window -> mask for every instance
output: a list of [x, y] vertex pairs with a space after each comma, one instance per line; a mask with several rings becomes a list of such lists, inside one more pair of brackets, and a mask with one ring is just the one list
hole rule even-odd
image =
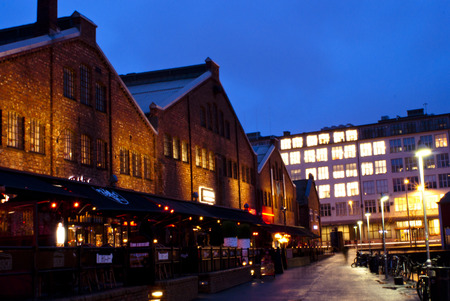
[[45, 125], [41, 124], [38, 120], [33, 119], [31, 120], [30, 129], [30, 150], [31, 152], [42, 153], [42, 155], [45, 151], [44, 139], [45, 135]]
[[145, 155], [144, 154], [143, 161], [143, 170], [144, 174], [143, 174], [145, 179], [150, 180], [151, 180], [151, 162], [149, 157]]
[[96, 142], [96, 156], [97, 154], [96, 163], [98, 168], [105, 169], [106, 167], [106, 143], [103, 141], [99, 139], [97, 139]]
[[386, 160], [377, 160], [379, 161], [375, 161], [375, 174], [385, 174], [387, 171]]
[[374, 181], [364, 181], [363, 184], [363, 191], [364, 195], [368, 195], [375, 194], [375, 190]]
[[318, 186], [319, 194], [319, 198], [321, 199], [330, 198], [330, 185], [320, 185]]
[[402, 158], [398, 158], [396, 159], [391, 159], [391, 169], [392, 173], [396, 173], [404, 171], [403, 170], [403, 162]]
[[129, 161], [129, 152], [127, 149], [121, 148], [120, 151], [120, 173], [123, 174], [127, 174], [127, 176], [130, 172]]
[[336, 204], [336, 216], [346, 216], [347, 214], [346, 210], [347, 206], [347, 203], [345, 202], [339, 202], [337, 203]]
[[319, 167], [318, 170], [318, 180], [324, 180], [329, 179], [329, 174], [328, 167], [326, 166], [322, 167]]
[[346, 188], [345, 183], [341, 183], [337, 184], [334, 184], [334, 191], [335, 197], [345, 197], [346, 195]]
[[80, 68], [80, 102], [87, 105], [90, 105], [90, 72], [89, 68], [85, 65], [81, 65]]
[[[416, 189], [419, 185], [419, 177], [417, 176], [411, 176], [413, 177], [409, 177], [405, 178], [407, 179], [409, 183], [406, 185], [409, 192], [410, 191], [415, 191]], [[404, 187], [402, 191], [405, 191], [405, 189]], [[404, 184], [404, 181], [403, 182]]]
[[435, 147], [437, 148], [446, 147], [448, 146], [447, 141], [447, 135], [445, 134], [438, 134], [440, 135], [435, 135]]
[[308, 168], [306, 169], [305, 170], [305, 178], [308, 179], [310, 174], [314, 177], [315, 180], [316, 178], [316, 168]]
[[335, 146], [337, 147], [332, 147], [332, 160], [336, 160], [343, 159], [343, 155], [344, 155], [342, 146]]
[[343, 178], [345, 177], [344, 170], [344, 165], [334, 165], [333, 168], [333, 178], [337, 179], [339, 178]]
[[289, 154], [287, 153], [281, 153], [281, 157], [283, 161], [286, 166], [289, 165]]
[[87, 165], [91, 165], [92, 161], [91, 152], [91, 139], [86, 135], [81, 135], [81, 163]]
[[387, 179], [384, 179], [380, 180], [376, 180], [377, 193], [380, 194], [384, 193], [388, 193], [388, 183]]
[[106, 112], [106, 87], [99, 83], [96, 83], [96, 92], [95, 96], [96, 100], [96, 108], [97, 110], [102, 112]]
[[141, 157], [139, 153], [133, 152], [132, 155], [132, 172], [134, 177], [140, 177], [142, 176], [141, 169]]
[[323, 133], [325, 134], [319, 134], [319, 144], [329, 144], [330, 139], [330, 135], [327, 133]]
[[363, 176], [369, 175], [373, 175], [373, 163], [371, 162], [365, 162], [361, 163], [361, 171]]
[[381, 155], [386, 153], [386, 149], [385, 142], [383, 141], [376, 141], [378, 142], [373, 142], [373, 154], [376, 155]]
[[392, 124], [391, 127], [391, 135], [399, 135], [403, 133], [402, 126], [402, 124]]
[[390, 140], [390, 153], [395, 153], [402, 152], [402, 148], [401, 139], [392, 139], [394, 140]]
[[432, 169], [436, 168], [435, 160], [434, 156], [426, 156], [428, 157], [424, 157], [423, 160], [424, 168], [427, 169]]
[[330, 204], [320, 204], [320, 216], [324, 217], [331, 216], [331, 208]]
[[75, 150], [74, 137], [74, 133], [71, 131], [65, 128], [63, 136], [64, 148], [64, 158], [65, 160], [74, 161], [75, 159]]
[[420, 136], [420, 140], [419, 141], [428, 148], [432, 149], [433, 147], [433, 139], [432, 135], [426, 135], [424, 136]]
[[290, 153], [290, 163], [293, 164], [300, 164], [300, 151], [294, 151]]
[[450, 187], [450, 174], [440, 174], [438, 175], [439, 179], [439, 187], [441, 188], [445, 188]]
[[322, 149], [317, 149], [317, 161], [320, 162], [324, 162], [328, 160], [327, 153], [327, 149], [325, 148], [320, 148]]
[[200, 122], [201, 126], [206, 128], [206, 110], [204, 106], [200, 106]]
[[349, 141], [356, 141], [358, 137], [357, 132], [357, 130], [347, 130], [346, 133], [346, 140]]
[[305, 163], [310, 163], [315, 162], [315, 157], [316, 159], [315, 152], [314, 150], [305, 150], [304, 153], [304, 159]]
[[177, 160], [181, 159], [180, 158], [180, 142], [179, 138], [175, 137], [173, 137], [172, 142], [172, 148], [173, 158]]
[[301, 170], [299, 169], [295, 169], [291, 170], [291, 176], [292, 180], [297, 180], [301, 179]]
[[407, 207], [406, 198], [404, 197], [398, 197], [394, 198], [394, 210], [397, 211], [407, 211]]
[[214, 152], [210, 151], [209, 154], [209, 170], [214, 171], [215, 169], [215, 165]]
[[378, 206], [379, 204], [378, 209], [380, 213], [381, 211], [381, 204], [382, 202], [384, 206], [383, 207], [384, 213], [389, 212], [390, 212], [390, 204], [389, 200], [387, 201], [381, 202], [381, 200], [378, 200]]
[[396, 192], [400, 192], [405, 191], [405, 187], [404, 180], [403, 178], [394, 178], [393, 181], [393, 191]]
[[361, 157], [370, 156], [372, 156], [372, 144], [370, 143], [361, 143], [360, 147]]
[[346, 164], [346, 177], [357, 177], [357, 164], [355, 163], [348, 163], [350, 164]]
[[[207, 169], [205, 168], [209, 168], [208, 167], [207, 159], [208, 161], [207, 150], [204, 148], [202, 148], [201, 153], [201, 160], [202, 160], [201, 164], [202, 168]], [[231, 171], [230, 174], [231, 176]]]
[[335, 132], [334, 134], [333, 132], [333, 137], [334, 143], [344, 142], [345, 140], [344, 132]]
[[415, 138], [413, 137], [409, 137], [411, 138], [403, 138], [403, 142], [404, 152], [410, 151], [414, 151], [415, 149]]
[[73, 99], [75, 98], [74, 93], [74, 73], [71, 69], [67, 68], [64, 68], [63, 73], [63, 95], [68, 98]]
[[344, 156], [346, 159], [349, 158], [355, 158], [356, 156], [356, 146], [354, 145], [347, 145], [345, 146], [344, 147]]
[[9, 112], [8, 115], [7, 142], [7, 146], [19, 149], [24, 149], [24, 118], [14, 112]]
[[188, 150], [188, 145], [186, 141], [182, 141], [181, 145], [182, 157], [181, 156], [182, 161], [187, 163], [188, 161], [189, 163]]
[[366, 200], [364, 201], [365, 213], [376, 213], [376, 201], [374, 200]]
[[170, 135], [166, 134], [164, 134], [164, 156], [168, 157], [172, 157], [172, 150], [173, 146], [172, 143], [172, 139]]
[[360, 215], [360, 202], [358, 201], [350, 201], [348, 202], [349, 206], [349, 215]]
[[418, 162], [416, 157], [406, 157], [405, 160], [405, 170], [408, 171], [413, 171], [418, 169], [418, 165], [417, 167]]
[[442, 168], [449, 167], [449, 157], [448, 153], [444, 153], [442, 154], [437, 154], [436, 156], [437, 166], [438, 168]]
[[313, 146], [319, 145], [318, 144], [318, 139], [316, 135], [310, 135], [308, 136], [307, 137], [307, 145], [308, 147]]
[[290, 149], [291, 149], [291, 139], [287, 138], [286, 139], [282, 139], [280, 142], [280, 146], [281, 150]]
[[424, 178], [425, 186], [428, 190], [429, 189], [437, 188], [436, 175], [425, 175]]
[[359, 195], [359, 193], [358, 182], [351, 182], [347, 183], [347, 195], [350, 196], [354, 196]]
[[292, 144], [293, 148], [301, 148], [303, 145], [303, 141], [302, 137], [296, 137], [292, 139]]

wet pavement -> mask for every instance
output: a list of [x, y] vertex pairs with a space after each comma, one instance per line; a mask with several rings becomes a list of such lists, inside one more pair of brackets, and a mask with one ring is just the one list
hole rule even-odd
[[210, 300], [221, 301], [237, 300], [254, 301], [312, 301], [329, 300], [350, 301], [354, 300], [363, 301], [388, 301], [419, 300], [413, 282], [409, 282], [402, 285], [395, 285], [392, 276], [386, 280], [384, 275], [370, 273], [369, 269], [364, 267], [352, 268], [350, 264], [354, 257], [354, 252], [349, 251], [347, 263], [343, 254], [339, 253], [304, 267], [293, 268], [285, 270], [283, 274], [277, 274], [275, 278], [271, 276], [265, 276], [261, 279], [256, 279], [251, 282], [243, 284], [215, 294], [200, 294], [196, 301], [203, 301]]

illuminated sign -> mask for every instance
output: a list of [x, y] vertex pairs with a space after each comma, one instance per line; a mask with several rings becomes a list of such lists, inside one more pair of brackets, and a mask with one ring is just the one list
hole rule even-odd
[[71, 176], [67, 179], [74, 181], [86, 183], [90, 183], [91, 182], [91, 178], [86, 178], [82, 175], [80, 176]]
[[200, 195], [199, 202], [212, 205], [215, 204], [215, 194], [214, 190], [209, 188], [203, 187], [199, 187], [200, 193]]
[[96, 191], [100, 194], [118, 203], [123, 205], [127, 205], [129, 204], [128, 200], [127, 200], [117, 193], [113, 191], [110, 191], [106, 189], [100, 188], [97, 189], [93, 188]]

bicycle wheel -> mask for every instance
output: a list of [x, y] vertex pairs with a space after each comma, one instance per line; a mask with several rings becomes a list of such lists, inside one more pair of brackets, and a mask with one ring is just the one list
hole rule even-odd
[[418, 280], [416, 288], [418, 296], [421, 301], [429, 301], [428, 288], [428, 282], [426, 277], [422, 277]]

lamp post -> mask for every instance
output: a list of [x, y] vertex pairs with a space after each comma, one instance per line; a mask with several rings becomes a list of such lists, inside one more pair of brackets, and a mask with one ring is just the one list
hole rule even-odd
[[382, 219], [382, 232], [383, 244], [384, 254], [385, 272], [385, 279], [389, 278], [388, 277], [388, 272], [387, 265], [388, 267], [387, 260], [386, 242], [385, 239], [385, 233], [384, 214], [384, 205], [383, 203], [389, 199], [389, 197], [385, 195], [386, 196], [382, 196], [380, 200], [381, 205]]
[[359, 227], [360, 239], [360, 248], [362, 252], [362, 237], [361, 230], [361, 226], [363, 223], [362, 219], [361, 221], [360, 219], [357, 223]]
[[408, 192], [408, 187], [409, 181], [410, 180], [406, 179], [404, 181], [405, 186], [406, 198], [406, 204], [407, 210], [408, 222], [409, 232], [408, 234], [410, 242], [410, 249], [412, 246], [412, 233], [411, 228], [410, 213], [409, 209]]
[[429, 268], [431, 265], [430, 253], [429, 248], [429, 244], [428, 229], [426, 209], [425, 198], [425, 189], [424, 176], [423, 157], [429, 156], [431, 154], [431, 150], [421, 143], [419, 139], [418, 145], [418, 149], [415, 155], [418, 157], [419, 165], [420, 182], [422, 201], [423, 205], [425, 234], [425, 241], [426, 245], [427, 259], [426, 263]]
[[371, 215], [372, 214], [368, 212], [368, 213], [365, 214], [365, 215], [367, 219], [367, 231], [369, 246], [369, 250], [370, 254], [372, 254], [371, 249], [370, 234], [369, 226], [370, 227], [369, 219]]
[[358, 248], [357, 235], [357, 228], [358, 228], [356, 225], [353, 227], [355, 231], [355, 235], [356, 247], [356, 252], [358, 252]]

